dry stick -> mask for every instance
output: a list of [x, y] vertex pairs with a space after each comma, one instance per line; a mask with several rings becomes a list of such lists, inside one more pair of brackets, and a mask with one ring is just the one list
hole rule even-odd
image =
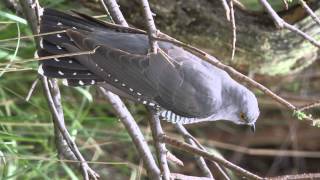
[[115, 0], [102, 0], [104, 6], [107, 6], [107, 10], [109, 10], [109, 12], [113, 20], [116, 24], [120, 24], [124, 26], [129, 26], [121, 12], [119, 8], [119, 6]]
[[232, 163], [213, 154], [211, 154], [203, 150], [193, 147], [193, 146], [183, 142], [170, 138], [165, 135], [164, 135], [160, 137], [160, 139], [161, 141], [166, 143], [179, 149], [193, 154], [197, 154], [209, 160], [217, 162], [222, 165], [239, 174], [250, 179], [253, 179], [262, 180], [263, 178], [248, 171]]
[[320, 106], [320, 101], [319, 101], [312, 103], [299, 108], [300, 111], [303, 111], [318, 107]]
[[227, 0], [220, 0], [222, 4], [225, 11], [226, 17], [229, 22], [230, 20], [230, 10], [229, 6], [227, 2]]
[[32, 84], [29, 91], [28, 92], [27, 97], [26, 95], [25, 101], [27, 101], [27, 103], [30, 99], [33, 93], [35, 88], [38, 83], [39, 79], [39, 77], [36, 78], [36, 79]]
[[[95, 179], [99, 178], [99, 175], [90, 168], [83, 157], [82, 156], [76, 145], [72, 140], [71, 136], [67, 130], [64, 123], [63, 112], [60, 97], [60, 91], [58, 86], [56, 80], [50, 80], [45, 77], [42, 78], [46, 95], [49, 105], [51, 111], [53, 116], [53, 119], [55, 119], [54, 124], [59, 130], [60, 134], [57, 135], [62, 135], [63, 139], [67, 144], [70, 149], [73, 153], [71, 154], [74, 155], [80, 162], [84, 179], [89, 180], [89, 176]], [[66, 150], [66, 151], [62, 151], [64, 152], [68, 151], [69, 149]], [[49, 85], [50, 83], [51, 87], [50, 89]], [[65, 142], [61, 142], [59, 143], [63, 143]]]
[[310, 43], [319, 48], [320, 48], [320, 43], [312, 37], [292, 25], [291, 25], [286, 22], [275, 12], [271, 6], [267, 1], [268, 0], [260, 0], [261, 4], [266, 8], [269, 14], [272, 18], [276, 24], [277, 27], [280, 28], [285, 28], [299, 35], [310, 42]]
[[[90, 178], [96, 179], [100, 176], [92, 170], [85, 161], [78, 149], [76, 145], [72, 140], [70, 135], [66, 129], [64, 122], [64, 118], [60, 98], [60, 93], [59, 88], [56, 81], [49, 81], [46, 77], [42, 77], [42, 82], [44, 87], [44, 91], [50, 108], [53, 119], [54, 125], [55, 125], [56, 139], [61, 147], [66, 148], [68, 152], [73, 152], [69, 154], [77, 157], [72, 160], [77, 159], [83, 163], [80, 163], [84, 179], [88, 180], [90, 175]], [[30, 25], [32, 30], [33, 34], [39, 34], [39, 16], [41, 9], [38, 0], [20, 0], [20, 3]], [[35, 35], [35, 40], [37, 48], [40, 48], [40, 42], [39, 38]], [[48, 87], [50, 82], [51, 87], [52, 88]]]
[[138, 126], [135, 122], [132, 116], [121, 100], [118, 96], [110, 92], [105, 90], [103, 87], [99, 87], [100, 91], [102, 92], [104, 96], [110, 103], [113, 107], [120, 119], [122, 123], [123, 123], [132, 139], [136, 147], [146, 166], [147, 171], [150, 176], [151, 179], [161, 179], [160, 171], [155, 162], [153, 158], [150, 150], [147, 143], [146, 142], [143, 135], [140, 130]]
[[235, 59], [234, 58], [236, 50], [236, 31], [235, 16], [234, 7], [233, 0], [229, 0], [230, 12], [232, 31], [232, 48], [231, 61]]
[[[121, 119], [123, 124], [125, 125], [128, 131], [131, 136], [136, 147], [137, 148], [139, 153], [146, 165], [146, 169], [149, 174], [153, 179], [157, 179], [161, 178], [160, 171], [156, 164], [156, 163], [147, 144], [141, 131], [130, 113], [124, 105], [120, 98], [112, 93], [108, 92], [104, 89], [100, 87], [100, 90], [104, 93], [106, 98], [111, 102], [113, 102], [113, 106], [116, 111], [117, 111], [119, 116], [122, 117], [126, 117], [126, 119]], [[124, 27], [130, 30], [130, 29], [134, 31], [134, 30], [138, 33], [142, 33], [138, 31], [137, 31], [133, 28], [128, 27], [128, 25], [120, 10], [118, 5], [116, 1], [114, 0], [106, 0], [104, 1], [107, 7], [110, 11], [112, 17], [117, 23], [121, 23], [122, 27]]]
[[[94, 54], [95, 52], [100, 46], [98, 46], [92, 50], [79, 52], [73, 53], [68, 53], [56, 55], [45, 56], [41, 57], [32, 58], [22, 61], [14, 61], [13, 64], [22, 64], [30, 62], [41, 61], [51, 59], [57, 58], [68, 57], [83, 55]], [[0, 66], [4, 65], [6, 64], [0, 64]]]
[[158, 46], [156, 41], [155, 41], [154, 37], [157, 37], [157, 31], [153, 18], [153, 13], [151, 11], [148, 0], [140, 0], [142, 6], [144, 11], [144, 14], [147, 25], [148, 31], [147, 31], [149, 39], [149, 43], [151, 48], [151, 52], [156, 54]]
[[168, 180], [170, 179], [170, 172], [167, 160], [167, 154], [168, 150], [166, 149], [165, 144], [160, 141], [159, 142], [159, 137], [164, 133], [162, 129], [159, 117], [156, 111], [150, 108], [149, 107], [149, 111], [150, 111], [152, 116], [150, 120], [150, 125], [152, 132], [152, 134], [154, 141], [158, 157], [159, 165], [160, 169], [162, 173], [163, 179]]
[[[164, 180], [169, 180], [170, 178], [170, 172], [167, 161], [167, 156], [166, 154], [167, 150], [164, 143], [160, 142], [158, 139], [163, 133], [159, 118], [156, 112], [152, 110], [151, 109], [152, 117], [153, 117], [150, 122], [153, 136], [154, 138], [155, 144], [157, 151], [157, 157], [158, 155], [160, 169], [162, 173], [163, 177]], [[144, 15], [147, 22], [148, 32], [147, 30], [148, 36], [148, 38], [150, 46], [151, 52], [157, 54], [158, 47], [157, 43], [154, 39], [154, 37], [157, 37], [157, 31], [153, 18], [151, 10], [149, 4], [148, 0], [140, 0], [142, 6], [144, 11]]]
[[320, 177], [320, 173], [306, 173], [308, 174], [303, 174], [291, 175], [287, 175], [274, 177], [266, 178], [268, 180], [289, 180], [287, 179], [295, 180], [302, 179], [300, 180], [313, 179], [319, 179]]
[[299, 2], [307, 12], [314, 20], [319, 26], [320, 24], [320, 20], [319, 18], [312, 10], [307, 4], [304, 0], [299, 0]]
[[[176, 129], [178, 130], [180, 134], [182, 134], [186, 142], [191, 145], [195, 147], [197, 147], [196, 143], [193, 140], [190, 136], [192, 137], [192, 136], [185, 128], [185, 127], [180, 124], [176, 123], [178, 124], [175, 124]], [[196, 160], [197, 163], [201, 170], [205, 176], [210, 178], [213, 179], [213, 176], [205, 161], [203, 157], [199, 156], [195, 156]], [[217, 168], [215, 169], [219, 169], [219, 173], [222, 174], [226, 174], [223, 171], [215, 161], [214, 164]], [[203, 149], [200, 147], [203, 151], [204, 150], [206, 149]], [[228, 179], [230, 178], [226, 178], [224, 179]]]
[[5, 42], [19, 39], [21, 40], [33, 38], [43, 36], [55, 34], [62, 33], [66, 32], [66, 30], [59, 30], [61, 31], [56, 31], [44, 33], [39, 33], [31, 35], [26, 36], [22, 36], [19, 38], [17, 37], [13, 38], [1, 39], [0, 42]]
[[267, 0], [260, 0], [260, 3], [265, 7], [269, 14], [273, 19], [275, 23], [278, 28], [283, 28], [284, 26], [284, 20], [277, 15], [277, 14], [272, 7], [268, 2]]
[[212, 178], [204, 177], [200, 177], [190, 176], [182, 174], [175, 173], [171, 173], [170, 175], [171, 179], [187, 180], [212, 180]]
[[282, 1], [284, 4], [286, 10], [288, 10], [289, 6], [287, 0], [282, 0]]

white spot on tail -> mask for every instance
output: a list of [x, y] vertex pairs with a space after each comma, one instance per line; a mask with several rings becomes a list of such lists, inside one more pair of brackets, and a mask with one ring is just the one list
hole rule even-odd
[[137, 92], [137, 95], [139, 96], [143, 95], [141, 93]]
[[61, 50], [62, 49], [61, 46], [57, 45], [56, 44], [57, 49]]
[[141, 103], [146, 104], [147, 104], [147, 101], [144, 101]]
[[111, 74], [109, 74], [106, 76], [110, 78], [111, 76]]
[[155, 106], [155, 103], [149, 103], [149, 106]]
[[39, 44], [41, 49], [43, 49], [44, 48], [43, 43], [43, 38], [41, 38]]
[[38, 69], [38, 74], [42, 75], [43, 77], [44, 75], [43, 64], [40, 64], [39, 68]]
[[58, 74], [63, 76], [65, 74], [63, 72], [59, 70], [58, 73]]
[[72, 29], [78, 29], [76, 27], [72, 27]]
[[59, 34], [57, 34], [57, 37], [59, 38], [63, 37]]
[[56, 62], [60, 62], [60, 60], [58, 58], [54, 58], [54, 59]]
[[58, 22], [57, 25], [60, 26], [63, 24], [60, 22]]
[[68, 81], [67, 79], [62, 79], [62, 84], [66, 86], [69, 86]]
[[79, 85], [84, 85], [84, 82], [81, 80], [79, 80]]
[[121, 86], [124, 87], [127, 85], [123, 83], [122, 82]]
[[74, 62], [71, 60], [68, 61], [70, 65], [71, 64]]
[[133, 92], [133, 89], [131, 88], [128, 89], [132, 92]]
[[114, 79], [114, 82], [118, 82], [119, 80], [118, 79]]
[[77, 72], [75, 72], [71, 75], [76, 76], [77, 74]]
[[93, 86], [95, 84], [95, 80], [92, 80], [91, 83]]

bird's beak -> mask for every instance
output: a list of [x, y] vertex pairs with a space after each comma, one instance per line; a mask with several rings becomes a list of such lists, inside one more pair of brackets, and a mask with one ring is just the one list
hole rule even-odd
[[250, 127], [251, 130], [254, 134], [255, 130], [255, 124], [251, 124]]

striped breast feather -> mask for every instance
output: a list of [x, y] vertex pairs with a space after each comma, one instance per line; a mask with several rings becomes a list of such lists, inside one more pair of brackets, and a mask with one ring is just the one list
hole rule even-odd
[[176, 114], [173, 112], [169, 110], [163, 110], [158, 113], [160, 119], [165, 120], [171, 123], [186, 124], [198, 123], [200, 121], [196, 118], [184, 117]]

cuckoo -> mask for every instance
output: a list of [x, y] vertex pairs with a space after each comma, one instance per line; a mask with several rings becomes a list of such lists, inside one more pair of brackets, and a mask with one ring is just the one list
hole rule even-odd
[[156, 109], [159, 117], [173, 123], [189, 124], [205, 121], [226, 120], [238, 124], [250, 125], [253, 129], [259, 114], [258, 102], [254, 94], [245, 87], [234, 80], [224, 71], [206, 62], [197, 56], [169, 42], [158, 42], [159, 49], [157, 54], [148, 53], [149, 45], [147, 35], [138, 31], [127, 30], [80, 13], [66, 13], [46, 8], [42, 12], [40, 24], [40, 33], [50, 33], [41, 37], [40, 46], [37, 52], [40, 57], [88, 51], [94, 50], [94, 52], [75, 56], [55, 58], [41, 61], [38, 73], [47, 77], [63, 79], [64, 84], [70, 86], [84, 86], [97, 84], [121, 96]]

